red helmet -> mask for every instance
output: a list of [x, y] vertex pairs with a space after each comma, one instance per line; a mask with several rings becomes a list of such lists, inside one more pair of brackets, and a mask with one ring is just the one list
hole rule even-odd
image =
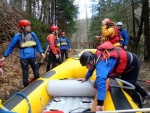
[[30, 24], [30, 21], [23, 19], [24, 20], [20, 20], [19, 23], [19, 27], [21, 28], [27, 26], [31, 25]]
[[111, 20], [109, 18], [105, 18], [107, 19], [104, 19], [107, 23], [108, 24], [112, 23], [111, 22]]
[[65, 35], [65, 32], [62, 32], [61, 35]]
[[51, 26], [50, 29], [51, 32], [55, 32], [53, 31], [60, 29], [56, 26]]

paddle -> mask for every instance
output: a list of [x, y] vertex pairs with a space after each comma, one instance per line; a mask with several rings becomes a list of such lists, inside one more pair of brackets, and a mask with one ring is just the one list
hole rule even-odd
[[[33, 83], [35, 81], [34, 76], [29, 82], [29, 84]], [[38, 63], [39, 67], [39, 69], [42, 64], [44, 59], [43, 59]], [[44, 54], [46, 55], [47, 52], [49, 48], [49, 44], [46, 49]]]
[[[37, 64], [39, 64], [39, 68], [42, 64], [44, 59], [43, 59]], [[46, 49], [44, 54], [46, 55], [47, 52], [49, 48], [49, 44]]]
[[149, 84], [150, 84], [150, 80], [142, 80], [138, 79], [137, 81], [145, 82]]
[[[129, 113], [142, 112], [149, 112], [150, 110], [150, 108], [142, 108], [140, 109], [132, 109], [118, 110], [107, 111], [103, 111], [89, 112], [81, 112], [84, 113]], [[73, 112], [76, 113], [82, 113], [80, 112]]]

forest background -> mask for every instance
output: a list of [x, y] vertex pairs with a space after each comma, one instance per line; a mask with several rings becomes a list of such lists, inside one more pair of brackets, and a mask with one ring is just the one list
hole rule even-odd
[[[140, 70], [140, 78], [144, 79], [144, 81], [150, 78], [148, 71], [150, 71], [149, 67], [150, 49], [150, 37], [149, 16], [150, 8], [149, 10], [150, 0], [91, 0], [92, 13], [92, 17], [81, 20], [78, 20], [77, 16], [78, 14], [78, 6], [74, 4], [74, 0], [0, 0], [0, 57], [2, 57], [4, 52], [8, 45], [11, 39], [16, 32], [18, 32], [18, 23], [20, 19], [28, 19], [31, 23], [32, 30], [36, 33], [41, 43], [44, 51], [46, 47], [46, 37], [49, 33], [49, 27], [56, 24], [59, 28], [59, 32], [65, 31], [68, 37], [71, 41], [72, 48], [73, 50], [77, 49], [81, 49], [92, 48], [97, 46], [97, 40], [93, 37], [96, 35], [101, 35], [101, 22], [103, 19], [108, 17], [115, 22], [120, 21], [124, 22], [124, 28], [128, 31], [130, 38], [129, 43], [128, 50], [137, 54], [140, 58], [142, 62], [142, 68], [146, 70]], [[5, 79], [1, 80], [0, 85], [0, 96], [4, 101], [8, 98], [10, 94], [21, 89], [22, 79], [21, 71], [19, 61], [18, 49], [16, 48], [12, 54], [7, 59], [4, 63]], [[149, 91], [150, 89], [150, 84], [143, 82], [142, 84], [145, 89]], [[41, 69], [40, 73], [42, 76], [45, 72], [45, 67], [43, 64], [40, 69]], [[30, 78], [33, 76], [31, 71]]]

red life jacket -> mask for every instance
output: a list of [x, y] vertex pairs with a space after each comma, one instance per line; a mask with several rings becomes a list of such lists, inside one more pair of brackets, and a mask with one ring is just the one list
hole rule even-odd
[[113, 44], [117, 42], [120, 42], [121, 39], [120, 32], [117, 27], [113, 26], [115, 27], [111, 27], [114, 29], [115, 33], [113, 37], [108, 37], [109, 41]]
[[103, 60], [111, 57], [117, 59], [117, 61], [112, 71], [110, 75], [111, 76], [112, 76], [111, 74], [114, 73], [118, 74], [122, 74], [126, 68], [127, 62], [127, 54], [125, 50], [119, 47], [114, 47], [111, 42], [107, 41], [105, 42], [99, 46], [97, 48], [96, 54], [99, 59], [99, 60]]

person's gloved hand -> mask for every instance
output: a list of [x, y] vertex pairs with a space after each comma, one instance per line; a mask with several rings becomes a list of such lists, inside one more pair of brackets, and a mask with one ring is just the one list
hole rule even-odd
[[124, 46], [124, 50], [127, 50], [127, 46]]
[[0, 78], [4, 78], [4, 73], [2, 68], [0, 66]]
[[42, 57], [43, 60], [45, 58], [45, 54], [43, 53], [41, 53]]
[[71, 52], [71, 48], [70, 49], [69, 47], [68, 52]]
[[96, 111], [104, 111], [104, 106], [97, 106]]
[[5, 57], [2, 57], [0, 60], [0, 62], [3, 62], [5, 59]]
[[88, 81], [84, 78], [78, 78], [77, 80], [82, 82], [82, 83], [86, 81]]
[[100, 40], [101, 37], [100, 36], [96, 36], [94, 37], [98, 40]]

